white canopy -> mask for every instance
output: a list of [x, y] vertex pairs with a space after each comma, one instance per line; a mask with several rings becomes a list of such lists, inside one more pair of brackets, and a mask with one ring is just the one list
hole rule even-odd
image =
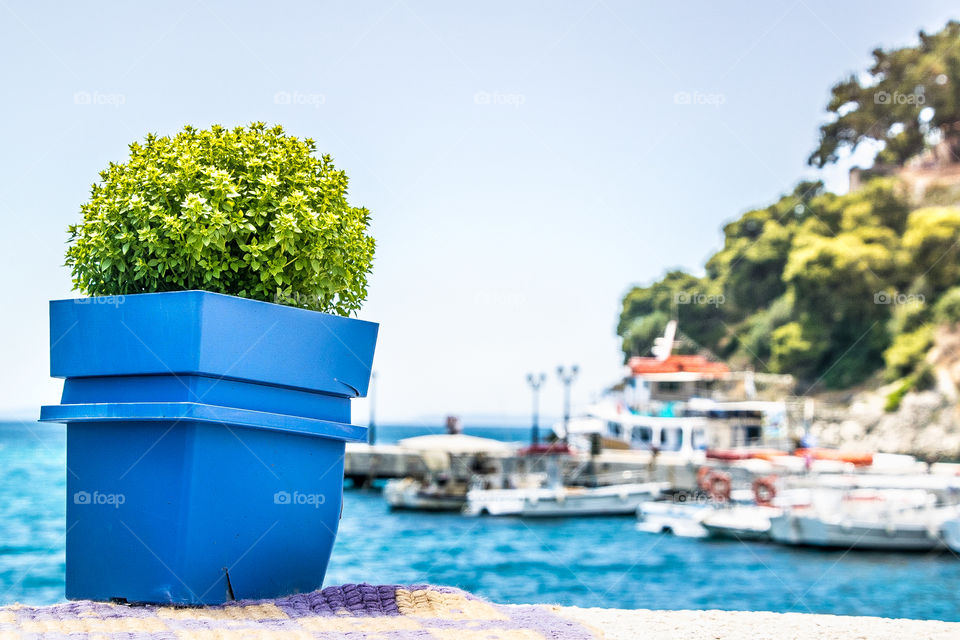
[[437, 451], [453, 454], [488, 453], [512, 453], [516, 447], [508, 443], [492, 439], [460, 434], [437, 434], [412, 437], [399, 440], [398, 445], [406, 449], [426, 452]]

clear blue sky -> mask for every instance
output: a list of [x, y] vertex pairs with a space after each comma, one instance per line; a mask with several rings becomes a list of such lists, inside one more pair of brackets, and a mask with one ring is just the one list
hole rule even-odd
[[[279, 2], [0, 2], [0, 105], [0, 213], [3, 217], [0, 416], [36, 416], [38, 404], [57, 402], [60, 382], [48, 379], [47, 299], [71, 296], [69, 274], [62, 266], [65, 236], [100, 169], [126, 157], [126, 144], [149, 132], [172, 133], [183, 125], [279, 123], [296, 135], [313, 137], [351, 177], [351, 202], [370, 208], [378, 247], [369, 300], [359, 317], [383, 323], [375, 367], [379, 371], [378, 416], [391, 421], [448, 413], [526, 415], [530, 401], [523, 375], [576, 361], [583, 369], [573, 397], [580, 406], [622, 371], [615, 328], [621, 296], [632, 283], [651, 281], [671, 266], [697, 270], [721, 242], [720, 226], [750, 207], [768, 203], [809, 171], [805, 166], [831, 85], [846, 73], [866, 68], [872, 47], [914, 43], [918, 28], [937, 29], [950, 17], [954, 2], [614, 2]], [[545, 411], [559, 414], [560, 386], [552, 376], [544, 394]], [[842, 170], [826, 176], [832, 185], [845, 185]], [[366, 421], [366, 406], [359, 405], [354, 420]], [[689, 94], [692, 104], [677, 104], [677, 93]]]

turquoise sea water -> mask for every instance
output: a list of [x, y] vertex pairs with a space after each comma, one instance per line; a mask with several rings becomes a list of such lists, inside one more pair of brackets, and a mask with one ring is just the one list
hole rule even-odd
[[[786, 611], [960, 620], [960, 559], [950, 554], [894, 554], [786, 549], [775, 545], [701, 541], [637, 532], [632, 518], [607, 518], [536, 520], [483, 518], [470, 519], [454, 514], [390, 513], [377, 492], [347, 490], [344, 513], [326, 584], [352, 582], [449, 584], [508, 603], [550, 602], [570, 605], [666, 609], [729, 609]], [[48, 604], [64, 599], [65, 441], [62, 427], [30, 423], [0, 425], [0, 603]], [[516, 441], [526, 437], [526, 429], [499, 428], [467, 431]], [[381, 428], [383, 441], [429, 431], [419, 427]]]

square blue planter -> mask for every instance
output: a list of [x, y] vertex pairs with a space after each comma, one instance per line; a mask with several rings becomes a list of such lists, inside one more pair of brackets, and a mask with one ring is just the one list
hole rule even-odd
[[367, 428], [350, 424], [350, 398], [366, 395], [378, 329], [374, 323], [202, 291], [51, 301], [51, 375], [65, 379], [61, 404], [41, 408], [41, 420], [67, 423], [67, 487], [66, 592], [67, 598], [186, 604], [213, 604], [235, 599], [273, 597], [320, 588], [335, 539], [341, 508], [345, 441], [365, 441]]

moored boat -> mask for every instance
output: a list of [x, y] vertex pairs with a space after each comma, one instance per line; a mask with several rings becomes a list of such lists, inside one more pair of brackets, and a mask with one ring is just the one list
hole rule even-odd
[[781, 515], [783, 510], [778, 507], [759, 505], [735, 505], [728, 507], [711, 509], [699, 522], [710, 537], [741, 540], [770, 540], [771, 518]]
[[639, 506], [636, 513], [638, 521], [636, 526], [637, 530], [649, 533], [666, 533], [684, 537], [705, 537], [708, 533], [701, 523], [703, 517], [709, 512], [710, 508], [705, 503], [695, 502], [651, 501]]
[[770, 536], [775, 542], [795, 546], [807, 546], [846, 549], [926, 551], [944, 547], [943, 542], [938, 535], [935, 520], [847, 520], [833, 520], [812, 514], [796, 513], [785, 513], [771, 519]]
[[950, 549], [956, 553], [960, 553], [960, 514], [958, 517], [945, 521], [942, 525], [940, 534], [943, 541]]
[[815, 501], [812, 505], [787, 509], [781, 514], [770, 519], [770, 536], [773, 541], [788, 545], [851, 549], [919, 551], [935, 550], [945, 546], [940, 534], [943, 524], [958, 515], [958, 506], [936, 506], [927, 492], [907, 491], [868, 492], [861, 491], [844, 494], [840, 501], [834, 501], [826, 508]]
[[771, 518], [781, 515], [785, 509], [810, 503], [810, 491], [806, 489], [787, 489], [778, 491], [776, 476], [757, 477], [752, 484], [752, 500], [735, 500], [729, 503], [717, 503], [703, 519], [701, 523], [710, 537], [740, 540], [756, 540], [765, 541], [770, 539]]
[[613, 485], [600, 487], [573, 487], [561, 486], [537, 488], [505, 489], [476, 489], [469, 491], [463, 513], [469, 516], [489, 515], [493, 516], [556, 517], [580, 516], [629, 515], [634, 513], [639, 505], [656, 497], [669, 487], [668, 483], [649, 482]]
[[391, 480], [386, 483], [383, 490], [384, 497], [392, 509], [405, 510], [444, 511], [450, 511], [454, 512], [462, 510], [466, 502], [467, 487], [462, 483], [455, 483], [451, 485], [425, 484], [410, 478], [399, 480]]

